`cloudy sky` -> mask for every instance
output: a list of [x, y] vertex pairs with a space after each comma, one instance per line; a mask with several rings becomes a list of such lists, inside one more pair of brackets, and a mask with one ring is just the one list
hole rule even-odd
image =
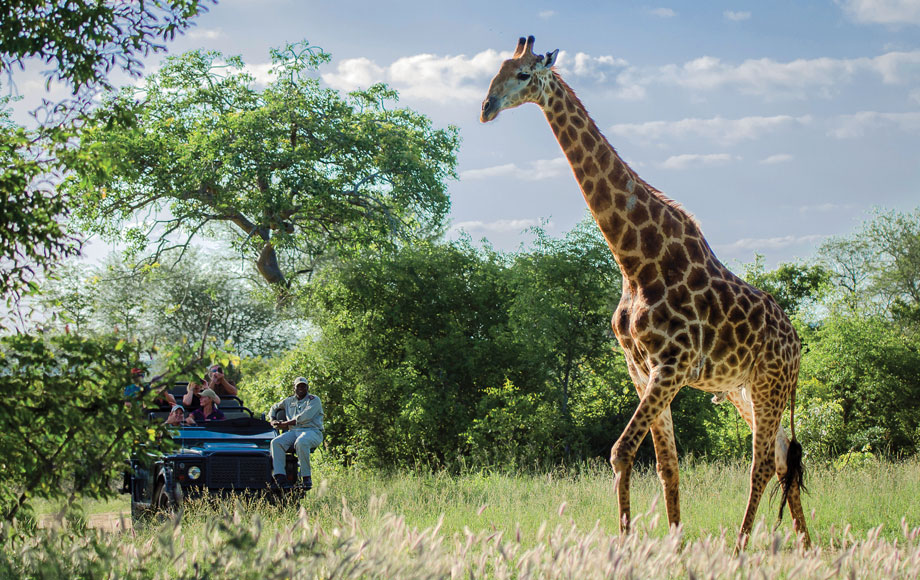
[[[850, 234], [874, 207], [907, 210], [920, 206], [920, 0], [848, 0], [749, 2], [504, 2], [469, 0], [463, 2], [263, 0], [224, 0], [198, 21], [197, 28], [171, 45], [171, 52], [203, 47], [240, 55], [257, 71], [265, 71], [269, 48], [305, 38], [334, 55], [320, 73], [325, 84], [346, 91], [383, 81], [399, 91], [402, 104], [429, 115], [437, 126], [458, 125], [463, 141], [459, 156], [460, 180], [450, 183], [452, 236], [461, 230], [510, 251], [529, 238], [522, 230], [542, 222], [551, 234], [563, 234], [586, 214], [585, 204], [560, 149], [538, 107], [530, 105], [502, 113], [493, 124], [478, 123], [480, 103], [501, 61], [509, 57], [519, 36], [536, 35], [536, 52], [560, 49], [557, 66], [613, 145], [643, 178], [694, 212], [716, 253], [730, 266], [751, 260], [755, 251], [766, 256], [769, 264], [809, 257], [827, 236]], [[19, 86], [28, 97], [33, 86], [25, 75]]]

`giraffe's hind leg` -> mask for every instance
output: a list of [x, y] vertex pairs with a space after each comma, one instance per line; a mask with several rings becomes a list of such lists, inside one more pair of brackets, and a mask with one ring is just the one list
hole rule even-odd
[[[801, 500], [801, 491], [796, 481], [792, 483], [787, 497], [790, 513], [793, 519], [793, 528], [797, 534], [802, 534], [805, 547], [810, 546], [811, 542], [807, 527], [803, 506]], [[783, 428], [779, 425], [777, 433], [775, 448], [776, 477], [781, 481], [787, 472], [787, 458], [789, 450], [789, 440]], [[727, 393], [727, 397], [736, 408], [749, 427], [753, 428], [753, 408], [749, 399], [744, 398], [739, 390]]]
[[669, 526], [677, 526], [680, 522], [679, 477], [677, 451], [670, 408], [668, 405], [652, 424], [651, 430], [656, 456], [656, 467], [659, 478], [662, 484]]
[[[803, 536], [803, 544], [807, 549], [811, 544], [810, 536], [808, 531], [801, 499], [801, 491], [798, 480], [794, 477], [787, 492], [787, 501], [790, 513], [793, 520], [793, 528], [796, 533]], [[788, 466], [787, 462], [791, 457], [789, 453], [790, 441], [781, 425], [777, 433], [776, 452], [777, 477], [781, 483], [788, 472]], [[802, 470], [801, 458], [791, 458], [800, 462], [797, 469]], [[778, 516], [782, 518], [782, 510]]]

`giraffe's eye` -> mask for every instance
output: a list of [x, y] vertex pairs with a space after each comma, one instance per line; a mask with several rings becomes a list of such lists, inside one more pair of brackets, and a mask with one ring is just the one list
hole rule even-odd
[[522, 81], [526, 81], [530, 79], [531, 75], [527, 73], [521, 72], [516, 75], [518, 80]]

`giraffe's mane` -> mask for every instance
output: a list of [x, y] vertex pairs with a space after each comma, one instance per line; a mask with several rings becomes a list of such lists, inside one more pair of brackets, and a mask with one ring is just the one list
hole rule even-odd
[[569, 97], [573, 100], [575, 105], [585, 112], [589, 124], [601, 138], [603, 142], [613, 153], [618, 160], [622, 163], [633, 180], [644, 187], [652, 196], [674, 210], [694, 226], [700, 232], [700, 226], [694, 215], [687, 210], [682, 204], [674, 200], [649, 184], [636, 173], [622, 158], [600, 130], [575, 92], [562, 78], [554, 67], [552, 71], [555, 79], [563, 88]]

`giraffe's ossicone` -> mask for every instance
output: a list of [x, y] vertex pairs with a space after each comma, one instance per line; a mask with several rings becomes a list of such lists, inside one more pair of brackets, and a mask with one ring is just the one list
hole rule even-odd
[[[492, 121], [502, 110], [535, 102], [543, 111], [573, 171], [585, 199], [620, 268], [623, 278], [621, 300], [611, 321], [641, 402], [611, 451], [611, 463], [615, 472], [621, 530], [628, 529], [630, 518], [629, 480], [636, 451], [643, 438], [651, 431], [670, 524], [679, 524], [678, 461], [670, 405], [678, 390], [687, 385], [715, 394], [715, 400], [729, 399], [753, 430], [753, 461], [748, 502], [739, 533], [738, 548], [744, 547], [765, 487], [775, 472], [783, 488], [783, 505], [788, 501], [795, 528], [807, 546], [810, 542], [801, 501], [801, 448], [794, 436], [794, 400], [800, 361], [801, 342], [788, 318], [772, 297], [741, 280], [719, 261], [705, 239], [696, 220], [679, 205], [645, 182], [623, 161], [597, 127], [578, 98], [553, 67], [558, 51], [535, 55], [532, 37], [520, 39], [512, 58], [503, 62], [482, 105], [481, 122]], [[791, 440], [781, 427], [781, 417], [789, 401]]]

